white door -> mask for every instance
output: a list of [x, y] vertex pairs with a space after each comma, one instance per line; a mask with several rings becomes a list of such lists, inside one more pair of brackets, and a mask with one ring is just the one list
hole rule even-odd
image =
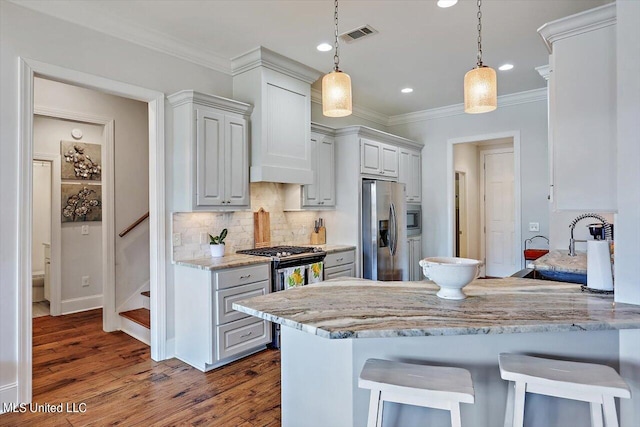
[[513, 151], [488, 151], [484, 153], [484, 213], [485, 261], [485, 275], [493, 277], [504, 277], [509, 276], [518, 270], [516, 262], [519, 257], [515, 254], [514, 183], [514, 162]]

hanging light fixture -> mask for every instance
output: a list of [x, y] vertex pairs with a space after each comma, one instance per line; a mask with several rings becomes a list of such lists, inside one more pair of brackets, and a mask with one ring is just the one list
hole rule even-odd
[[477, 67], [466, 73], [464, 80], [464, 112], [472, 114], [483, 113], [492, 111], [497, 108], [497, 79], [495, 70], [482, 64], [481, 31], [482, 27], [481, 22], [481, 0], [477, 0], [478, 10], [477, 14], [478, 20], [478, 44]]
[[335, 43], [334, 66], [333, 71], [325, 75], [322, 80], [322, 95], [323, 115], [330, 117], [344, 117], [352, 114], [351, 80], [349, 75], [339, 70], [338, 35], [338, 0], [335, 0], [334, 22], [335, 26]]

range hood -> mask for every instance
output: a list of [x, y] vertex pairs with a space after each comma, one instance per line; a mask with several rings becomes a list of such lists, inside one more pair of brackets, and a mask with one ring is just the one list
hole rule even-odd
[[263, 47], [259, 47], [242, 55], [232, 59], [233, 83], [233, 99], [253, 104], [254, 108], [251, 117], [251, 157], [250, 182], [271, 182], [297, 184], [313, 184], [313, 175], [311, 167], [310, 125], [311, 121], [311, 84], [321, 76], [321, 72]]

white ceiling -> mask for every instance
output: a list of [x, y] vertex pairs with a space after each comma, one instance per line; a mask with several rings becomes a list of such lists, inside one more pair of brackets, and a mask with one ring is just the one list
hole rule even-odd
[[[153, 47], [164, 49], [229, 73], [230, 59], [261, 45], [324, 72], [330, 71], [333, 64], [333, 52], [318, 52], [315, 47], [322, 42], [333, 42], [333, 0], [299, 0], [295, 1], [243, 0], [228, 1], [208, 0], [16, 0], [15, 3]], [[340, 68], [352, 77], [354, 102], [357, 106], [390, 116], [461, 103], [463, 99], [463, 78], [465, 73], [475, 66], [477, 43], [477, 1], [463, 0], [447, 10], [436, 7], [436, 0], [387, 1], [341, 0], [339, 13], [341, 33], [368, 23], [380, 33], [352, 44], [340, 44]], [[611, 0], [485, 0], [482, 5], [483, 62], [495, 68], [508, 61], [516, 66], [509, 72], [498, 71], [498, 94], [502, 95], [545, 87], [545, 82], [533, 68], [548, 63], [548, 53], [536, 30], [544, 23], [605, 4]], [[415, 89], [411, 94], [400, 94], [400, 89], [408, 86]]]

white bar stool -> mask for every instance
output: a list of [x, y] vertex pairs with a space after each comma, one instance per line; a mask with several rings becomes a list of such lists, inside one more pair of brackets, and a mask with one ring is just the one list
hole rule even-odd
[[618, 422], [615, 405], [614, 398], [631, 398], [630, 388], [615, 370], [607, 366], [596, 364], [557, 360], [553, 360], [529, 356], [504, 353], [499, 355], [499, 364], [502, 379], [510, 380], [504, 427], [523, 427], [525, 396], [526, 392], [581, 401], [590, 403], [592, 427], [603, 427], [603, 415], [603, 409], [606, 427], [618, 427]]
[[368, 427], [381, 426], [384, 401], [393, 402], [446, 410], [450, 410], [452, 427], [461, 427], [460, 403], [474, 403], [474, 392], [472, 380], [469, 371], [460, 368], [428, 366], [376, 359], [368, 359], [361, 372], [358, 383], [359, 387], [371, 390], [368, 420]]

